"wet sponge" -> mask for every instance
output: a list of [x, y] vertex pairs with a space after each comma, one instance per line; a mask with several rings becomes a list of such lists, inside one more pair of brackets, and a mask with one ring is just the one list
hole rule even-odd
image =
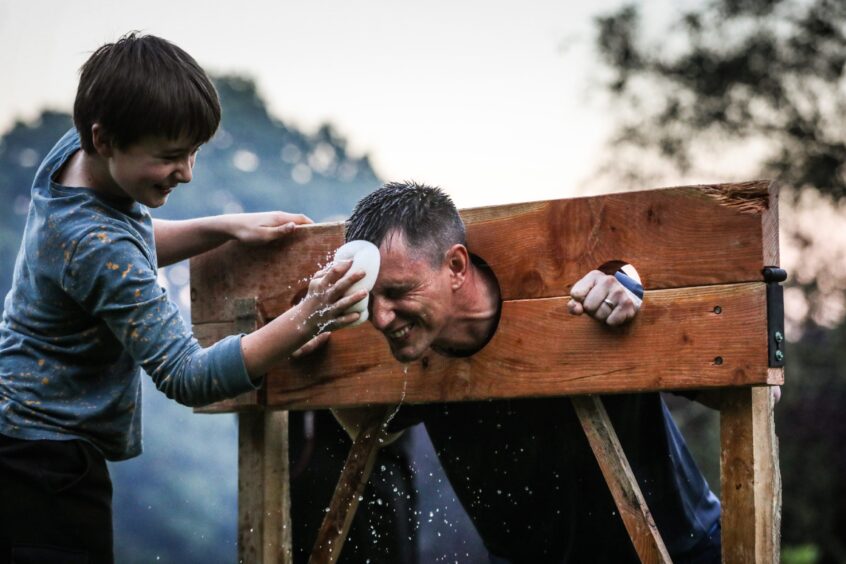
[[378, 248], [370, 242], [362, 240], [357, 240], [346, 243], [335, 252], [334, 261], [347, 260], [353, 260], [350, 272], [365, 271], [365, 277], [352, 286], [348, 291], [347, 296], [364, 288], [368, 293], [366, 297], [347, 309], [345, 313], [358, 312], [362, 316], [349, 327], [353, 327], [365, 322], [368, 318], [369, 293], [373, 287], [378, 276], [380, 265], [380, 254]]

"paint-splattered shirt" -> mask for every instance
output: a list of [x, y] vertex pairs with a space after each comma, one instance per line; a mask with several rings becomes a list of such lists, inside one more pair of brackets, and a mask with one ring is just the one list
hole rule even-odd
[[77, 133], [71, 130], [58, 142], [39, 167], [33, 184], [29, 214], [15, 269], [12, 289], [6, 297], [0, 332], [0, 433], [14, 438], [62, 440], [80, 438], [95, 444], [109, 460], [125, 460], [141, 453], [141, 367], [167, 396], [187, 405], [201, 405], [236, 395], [253, 388], [242, 358], [239, 336], [232, 336], [204, 350], [185, 325], [177, 309], [157, 282], [157, 262], [151, 217], [145, 206], [109, 200], [89, 189], [61, 186], [52, 178], [80, 146]]

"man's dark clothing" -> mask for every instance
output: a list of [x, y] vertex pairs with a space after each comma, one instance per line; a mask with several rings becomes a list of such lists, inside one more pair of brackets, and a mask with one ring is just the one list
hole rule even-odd
[[[492, 555], [514, 563], [529, 562], [639, 562], [600, 470], [568, 398], [551, 398], [417, 406], [403, 410], [397, 428], [423, 420], [449, 479]], [[692, 561], [695, 556], [705, 557], [701, 562], [719, 561], [719, 526], [720, 506], [691, 457], [659, 393], [605, 396], [604, 403], [652, 514], [674, 561]]]

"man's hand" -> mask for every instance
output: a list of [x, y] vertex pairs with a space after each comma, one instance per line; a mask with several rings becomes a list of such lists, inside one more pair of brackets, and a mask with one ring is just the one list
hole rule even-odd
[[244, 244], [253, 245], [265, 244], [285, 236], [293, 232], [297, 225], [312, 224], [313, 220], [302, 214], [295, 214], [279, 211], [267, 212], [230, 214], [221, 217], [226, 222], [227, 230], [233, 238]]
[[640, 307], [640, 300], [630, 292], [612, 275], [607, 275], [597, 270], [593, 270], [576, 283], [571, 290], [571, 299], [568, 305], [569, 312], [574, 315], [587, 314], [591, 317], [610, 326], [616, 326], [626, 323], [636, 315]]

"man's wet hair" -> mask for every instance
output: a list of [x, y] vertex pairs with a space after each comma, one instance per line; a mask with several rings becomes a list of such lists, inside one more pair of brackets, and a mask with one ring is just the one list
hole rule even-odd
[[147, 136], [161, 136], [173, 140], [185, 136], [196, 145], [204, 143], [213, 136], [220, 122], [221, 110], [218, 95], [210, 79], [193, 58], [182, 49], [164, 39], [150, 35], [142, 36], [133, 31], [113, 43], [106, 44], [95, 51], [83, 66], [74, 106], [74, 124], [80, 136], [82, 148], [90, 154], [95, 152], [91, 130], [93, 124], [97, 123], [102, 127], [108, 142], [116, 148], [123, 149]]
[[386, 237], [396, 234], [403, 234], [407, 245], [427, 257], [433, 266], [439, 265], [450, 247], [455, 244], [466, 244], [464, 225], [451, 198], [439, 188], [411, 182], [389, 182], [360, 200], [346, 223], [346, 241], [366, 240], [380, 246]]

